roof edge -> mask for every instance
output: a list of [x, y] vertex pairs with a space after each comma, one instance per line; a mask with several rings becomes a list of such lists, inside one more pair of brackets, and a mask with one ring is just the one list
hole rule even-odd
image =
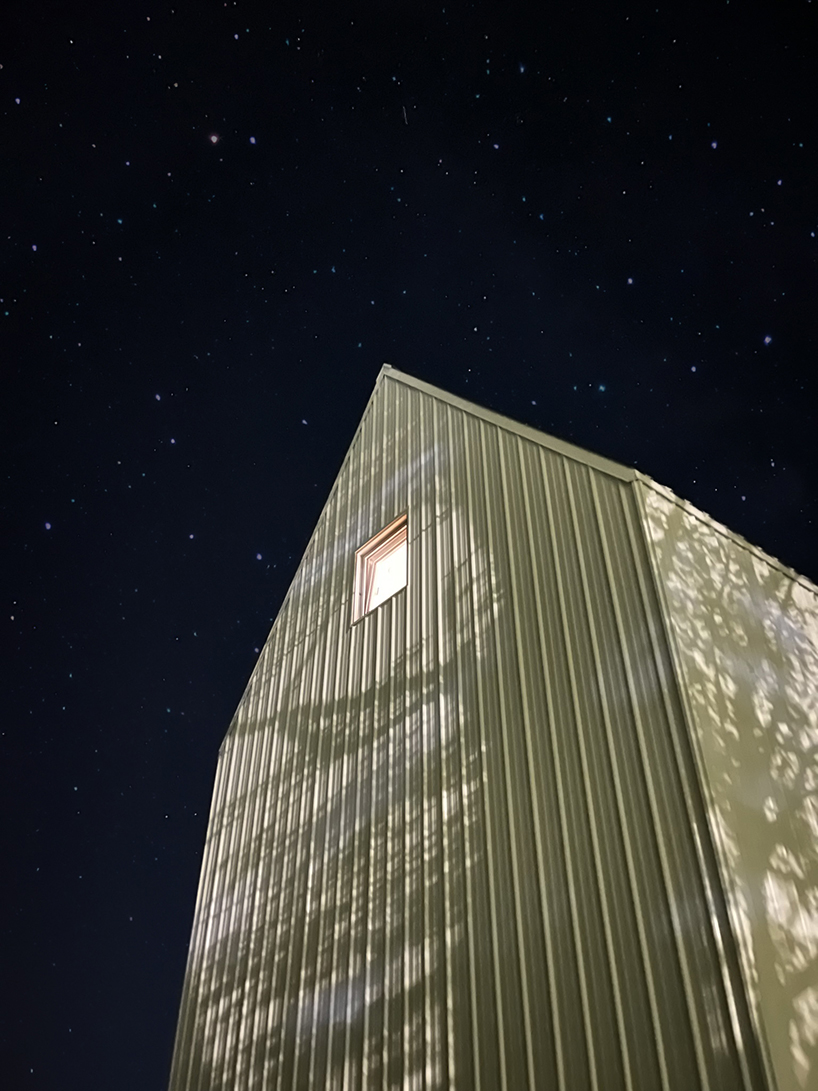
[[531, 426], [523, 424], [496, 412], [485, 408], [399, 370], [385, 362], [377, 378], [375, 386], [376, 391], [382, 380], [388, 378], [415, 389], [492, 424], [496, 425], [569, 459], [590, 466], [599, 471], [626, 482], [633, 482], [637, 474], [636, 470], [595, 454], [568, 442], [553, 437]]
[[808, 578], [749, 541], [688, 501], [680, 497], [671, 489], [633, 467], [628, 467], [598, 455], [462, 398], [399, 370], [385, 362], [378, 375], [370, 402], [384, 379], [388, 378], [415, 389], [485, 421], [498, 426], [556, 453], [630, 484], [638, 483], [659, 493], [711, 528], [801, 585], [814, 594], [818, 593], [818, 587]]
[[802, 586], [813, 595], [818, 595], [818, 586], [809, 578], [752, 543], [689, 501], [677, 495], [673, 490], [636, 470], [634, 479], [641, 485], [654, 491], [683, 510], [687, 514], [698, 521], [705, 524], [716, 533], [728, 539], [738, 546]]

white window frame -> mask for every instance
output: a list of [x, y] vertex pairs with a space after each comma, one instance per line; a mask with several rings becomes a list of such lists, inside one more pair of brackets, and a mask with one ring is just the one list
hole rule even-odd
[[[360, 547], [355, 554], [354, 582], [352, 612], [353, 625], [406, 587], [408, 580], [408, 513], [403, 513], [385, 527]], [[391, 592], [385, 599], [373, 606], [371, 600], [376, 569], [379, 562], [401, 547], [406, 549], [406, 572], [402, 583]]]

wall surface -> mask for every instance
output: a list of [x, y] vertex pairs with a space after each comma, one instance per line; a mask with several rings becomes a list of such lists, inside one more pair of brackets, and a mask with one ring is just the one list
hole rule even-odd
[[[555, 1089], [722, 1091], [765, 1087], [698, 778], [637, 503], [635, 476], [387, 371], [379, 383], [227, 735], [220, 757], [171, 1078], [172, 1091], [242, 1091], [250, 1088]], [[408, 586], [353, 627], [350, 622], [354, 550], [400, 513], [408, 511]]]
[[818, 1090], [818, 588], [788, 572], [667, 491], [653, 484], [641, 487], [646, 523], [667, 605], [677, 657], [682, 674], [734, 928], [740, 943], [745, 980], [769, 1049], [779, 1091]]

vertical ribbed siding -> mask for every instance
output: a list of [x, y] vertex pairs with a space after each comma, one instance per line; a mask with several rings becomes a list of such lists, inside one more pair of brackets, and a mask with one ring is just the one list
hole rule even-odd
[[[313, 1088], [643, 1089], [728, 1091], [764, 1087], [732, 949], [706, 821], [632, 483], [627, 471], [609, 472], [388, 372], [381, 378], [221, 751], [171, 1078], [172, 1091]], [[402, 511], [408, 513], [408, 587], [352, 627], [350, 622], [354, 550]]]

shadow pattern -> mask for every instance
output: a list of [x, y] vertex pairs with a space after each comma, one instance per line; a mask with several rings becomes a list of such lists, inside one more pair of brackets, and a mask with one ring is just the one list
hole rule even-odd
[[[171, 1091], [253, 1091], [296, 1088], [523, 1089], [685, 1091], [766, 1088], [707, 821], [631, 474], [605, 474], [502, 422], [387, 376], [380, 380], [221, 749], [171, 1073]], [[354, 626], [349, 623], [355, 549], [403, 511], [408, 512], [408, 586]]]
[[818, 1089], [818, 589], [736, 538], [664, 489], [645, 489], [647, 524], [666, 596], [708, 797], [710, 826], [714, 830], [735, 933], [739, 937], [743, 972], [780, 1090]]

